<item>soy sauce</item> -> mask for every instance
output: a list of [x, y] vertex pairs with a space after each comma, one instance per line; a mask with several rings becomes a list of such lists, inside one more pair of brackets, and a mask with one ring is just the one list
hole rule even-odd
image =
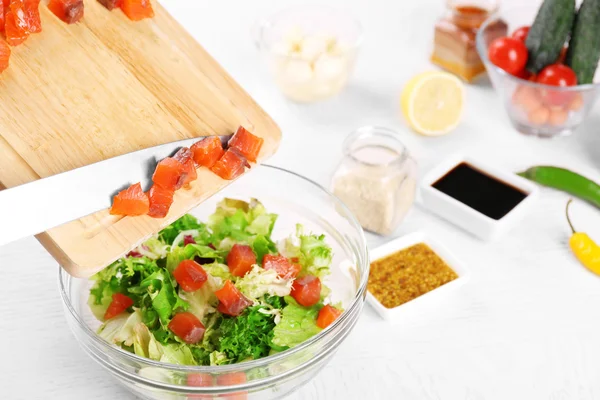
[[528, 196], [526, 193], [475, 168], [466, 163], [461, 163], [451, 170], [445, 175], [434, 183], [433, 187], [477, 211], [495, 220], [500, 220]]

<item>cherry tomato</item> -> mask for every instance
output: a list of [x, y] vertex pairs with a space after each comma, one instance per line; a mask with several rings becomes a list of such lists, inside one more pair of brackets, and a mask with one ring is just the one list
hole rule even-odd
[[530, 80], [530, 79], [532, 75], [527, 69], [523, 69], [513, 76], [525, 80]]
[[194, 344], [200, 342], [204, 336], [205, 328], [199, 319], [193, 314], [189, 312], [182, 312], [175, 315], [168, 325], [168, 327], [171, 331], [185, 342], [189, 344]]
[[232, 248], [227, 256], [226, 262], [232, 275], [242, 277], [248, 272], [257, 261], [256, 256], [250, 246], [246, 245], [235, 244]]
[[514, 38], [502, 37], [494, 40], [490, 45], [488, 51], [488, 57], [493, 64], [513, 75], [517, 74], [524, 69], [527, 62], [528, 52], [524, 43]]
[[201, 288], [207, 280], [208, 277], [206, 272], [200, 264], [192, 260], [183, 260], [172, 273], [178, 283], [184, 291], [193, 292]]
[[[230, 386], [242, 384], [248, 381], [244, 372], [232, 372], [216, 376], [217, 385], [222, 386]], [[235, 392], [230, 394], [218, 396], [225, 400], [247, 400], [247, 392], [241, 391], [243, 392]]]
[[317, 324], [320, 328], [324, 329], [331, 324], [334, 320], [338, 318], [342, 313], [341, 311], [335, 308], [330, 305], [325, 305], [319, 312], [317, 319]]
[[[577, 77], [573, 70], [567, 66], [560, 64], [553, 64], [546, 67], [537, 75], [536, 82], [542, 84], [559, 87], [564, 87], [575, 86], [577, 83]], [[551, 88], [545, 88], [540, 90], [541, 95], [543, 102], [551, 106], [564, 106], [571, 102], [576, 93], [550, 89]]]
[[526, 41], [530, 28], [529, 26], [523, 26], [514, 31], [512, 35], [512, 38], [516, 39], [524, 43]]
[[222, 288], [216, 291], [215, 294], [219, 301], [218, 307], [217, 308], [221, 313], [233, 316], [237, 316], [241, 314], [243, 310], [253, 303], [243, 295], [233, 284], [230, 280], [227, 280]]
[[110, 304], [105, 313], [104, 318], [106, 320], [110, 319], [120, 314], [133, 305], [134, 301], [126, 295], [119, 293], [114, 293], [112, 296], [112, 300]]
[[274, 270], [277, 272], [278, 276], [284, 279], [289, 279], [297, 277], [301, 270], [301, 266], [295, 263], [291, 263], [286, 257], [279, 255], [266, 254], [263, 258], [263, 268], [266, 270]]
[[302, 277], [295, 280], [292, 286], [291, 295], [300, 305], [307, 307], [314, 305], [319, 301], [321, 290], [321, 283], [318, 277], [309, 275]]

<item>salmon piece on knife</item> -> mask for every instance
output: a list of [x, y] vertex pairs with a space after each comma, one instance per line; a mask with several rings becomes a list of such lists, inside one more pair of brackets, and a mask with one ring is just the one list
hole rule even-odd
[[109, 10], [112, 10], [116, 8], [121, 7], [123, 0], [99, 0], [97, 1], [103, 5], [103, 6]]
[[191, 150], [193, 154], [194, 162], [199, 166], [210, 168], [221, 158], [224, 153], [224, 150], [220, 138], [216, 136], [210, 136], [198, 142], [191, 146]]
[[174, 191], [181, 187], [186, 178], [184, 171], [184, 168], [180, 161], [170, 157], [167, 157], [159, 162], [152, 177], [152, 181], [157, 185], [167, 190]]
[[150, 0], [123, 0], [120, 5], [122, 10], [130, 20], [134, 21], [138, 21], [146, 18], [150, 18], [154, 17], [154, 12]]
[[214, 165], [211, 169], [214, 173], [224, 179], [229, 180], [234, 179], [239, 176], [245, 171], [245, 167], [249, 166], [247, 160], [242, 156], [234, 149], [228, 149], [218, 161]]
[[72, 24], [78, 22], [84, 15], [84, 5], [83, 0], [51, 0], [48, 4], [48, 8], [60, 19], [64, 22], [68, 24]]
[[193, 160], [193, 155], [191, 150], [187, 147], [183, 147], [172, 157], [181, 163], [183, 167], [183, 173], [185, 174], [185, 178], [183, 181], [184, 186], [197, 179], [197, 173], [195, 164]]
[[135, 216], [144, 215], [148, 213], [149, 209], [149, 200], [147, 195], [143, 191], [140, 183], [137, 183], [118, 193], [113, 199], [113, 204], [110, 210], [110, 215]]
[[9, 65], [9, 60], [11, 53], [10, 47], [9, 46], [4, 40], [0, 39], [0, 73], [7, 69]]
[[149, 198], [149, 209], [148, 216], [155, 218], [164, 218], [168, 213], [173, 201], [174, 192], [163, 188], [155, 184], [151, 188], [148, 194]]

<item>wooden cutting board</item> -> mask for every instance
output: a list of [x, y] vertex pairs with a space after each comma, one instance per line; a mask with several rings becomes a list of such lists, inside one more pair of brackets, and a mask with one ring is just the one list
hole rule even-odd
[[[30, 36], [24, 44], [14, 48], [9, 67], [0, 77], [0, 185], [8, 188], [136, 150], [186, 138], [231, 134], [240, 124], [265, 140], [259, 159], [261, 163], [278, 149], [281, 136], [278, 126], [252, 99], [160, 5], [154, 1], [155, 18], [138, 22], [129, 21], [120, 10], [108, 11], [95, 0], [86, 0], [84, 20], [74, 25], [66, 25], [49, 11], [44, 0], [40, 6], [43, 32]], [[198, 180], [188, 189], [177, 191], [170, 214], [164, 220], [147, 217], [113, 217], [105, 210], [58, 227], [37, 236], [38, 240], [71, 275], [88, 277], [121, 256], [228, 184], [204, 168], [200, 168]]]

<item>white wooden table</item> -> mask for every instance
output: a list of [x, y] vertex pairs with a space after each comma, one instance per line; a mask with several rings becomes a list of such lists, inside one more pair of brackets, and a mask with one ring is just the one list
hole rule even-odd
[[[367, 306], [357, 326], [328, 366], [311, 382], [289, 398], [294, 399], [581, 399], [600, 399], [600, 279], [581, 267], [566, 248], [569, 232], [563, 213], [567, 195], [545, 189], [537, 207], [519, 226], [494, 244], [485, 244], [416, 207], [395, 236], [421, 228], [433, 234], [467, 263], [472, 272], [472, 279], [458, 294], [398, 326], [389, 326]], [[425, 139], [407, 131], [398, 115], [398, 96], [403, 83], [414, 74], [430, 67], [427, 60], [432, 40], [432, 25], [444, 8], [443, 0], [398, 1], [380, 0], [327, 0], [330, 4], [346, 8], [360, 16], [366, 35], [354, 79], [346, 91], [336, 100], [319, 105], [301, 106], [284, 101], [266, 74], [248, 33], [254, 21], [284, 6], [280, 0], [224, 0], [208, 2], [162, 0], [165, 5], [278, 122], [285, 133], [281, 148], [271, 162], [326, 184], [341, 155], [340, 143], [351, 130], [366, 124], [382, 125], [398, 130], [420, 163], [422, 172], [446, 154], [457, 151], [480, 157], [512, 171], [540, 163], [567, 166], [600, 181], [600, 103], [587, 123], [574, 137], [552, 141], [543, 141], [520, 136], [509, 125], [497, 96], [488, 85], [469, 87], [464, 121], [456, 132], [441, 138]], [[0, 248], [0, 358], [0, 399], [128, 399], [133, 398], [79, 349], [66, 325], [57, 288], [57, 265], [32, 237]], [[572, 208], [575, 225], [600, 240], [600, 212], [579, 202]], [[389, 239], [369, 237], [372, 246]], [[287, 0], [285, 6], [303, 2]]]

